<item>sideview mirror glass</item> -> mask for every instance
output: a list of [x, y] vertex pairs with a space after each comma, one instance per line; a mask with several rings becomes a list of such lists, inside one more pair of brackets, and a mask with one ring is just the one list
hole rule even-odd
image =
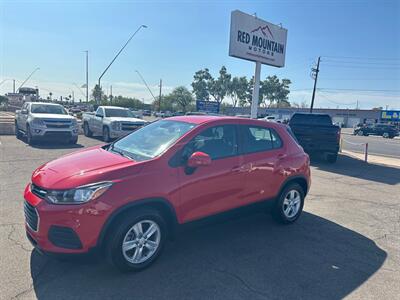
[[211, 157], [207, 154], [203, 152], [194, 152], [189, 158], [187, 162], [187, 166], [192, 168], [196, 168], [202, 166], [207, 166], [211, 164]]
[[22, 109], [21, 112], [23, 114], [28, 114], [28, 113], [27, 109]]

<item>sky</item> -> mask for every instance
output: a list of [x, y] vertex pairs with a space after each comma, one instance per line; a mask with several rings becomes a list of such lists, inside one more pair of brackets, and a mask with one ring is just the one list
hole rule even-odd
[[285, 67], [279, 68], [262, 65], [261, 79], [274, 75], [292, 80], [289, 101], [310, 104], [313, 82], [309, 72], [320, 55], [321, 61], [315, 103], [315, 107], [336, 108], [356, 108], [367, 109], [380, 106], [391, 109], [400, 109], [400, 0], [364, 1], [360, 0], [274, 1], [84, 1], [69, 0], [35, 1], [0, 0], [0, 95], [12, 91], [12, 79], [16, 80], [17, 88], [35, 68], [39, 68], [24, 86], [39, 87], [42, 98], [52, 92], [54, 97], [67, 96], [74, 92], [75, 99], [84, 99], [83, 91], [78, 87], [85, 83], [85, 50], [89, 50], [89, 87], [93, 88], [98, 78], [118, 51], [136, 29], [143, 24], [149, 27], [140, 30], [103, 77], [102, 88], [109, 93], [111, 84], [113, 94], [136, 97], [150, 104], [152, 97], [135, 71], [139, 71], [150, 87], [154, 95], [158, 95], [158, 81], [163, 80], [163, 94], [169, 93], [174, 87], [182, 85], [190, 88], [195, 71], [208, 67], [213, 76], [217, 76], [220, 68], [224, 65], [233, 76], [243, 76], [252, 77], [256, 63], [228, 56], [230, 17], [231, 11], [237, 9], [275, 24], [280, 24], [288, 30]]

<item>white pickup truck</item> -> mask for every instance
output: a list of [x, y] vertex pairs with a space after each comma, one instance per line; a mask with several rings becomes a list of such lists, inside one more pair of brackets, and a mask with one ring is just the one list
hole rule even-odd
[[25, 135], [26, 135], [28, 144], [32, 144], [38, 140], [58, 139], [60, 140], [67, 141], [72, 144], [76, 144], [78, 140], [78, 132], [79, 130], [76, 118], [69, 115], [62, 105], [52, 103], [34, 102], [25, 102], [21, 109], [16, 111], [15, 122], [15, 133], [18, 139]]
[[112, 139], [121, 137], [143, 126], [148, 122], [139, 118], [135, 118], [133, 114], [129, 109], [115, 106], [99, 106], [95, 112], [83, 114], [83, 129], [85, 136], [100, 135], [106, 143]]

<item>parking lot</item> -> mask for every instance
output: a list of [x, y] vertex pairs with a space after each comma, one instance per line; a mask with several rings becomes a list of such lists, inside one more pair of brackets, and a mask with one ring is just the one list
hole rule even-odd
[[106, 264], [101, 258], [83, 258], [61, 262], [42, 256], [33, 250], [25, 236], [23, 210], [23, 189], [30, 179], [32, 171], [43, 163], [70, 152], [101, 143], [101, 141], [80, 136], [77, 146], [41, 144], [31, 147], [12, 136], [0, 136], [0, 211], [1, 251], [0, 262], [2, 289], [1, 299], [110, 299], [189, 299], [340, 299], [347, 296], [351, 299], [396, 299], [400, 293], [399, 281], [400, 277], [400, 168], [368, 164], [344, 155], [340, 156], [336, 165], [317, 161], [312, 163], [312, 186], [305, 203], [305, 212], [296, 224], [288, 226], [277, 225], [267, 213], [248, 213], [235, 216], [226, 221], [208, 224], [182, 233], [166, 247], [165, 252], [152, 267], [139, 273], [122, 274]]

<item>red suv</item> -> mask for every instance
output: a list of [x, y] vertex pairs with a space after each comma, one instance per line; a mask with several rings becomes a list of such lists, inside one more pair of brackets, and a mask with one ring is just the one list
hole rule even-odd
[[32, 182], [26, 186], [24, 206], [28, 239], [43, 253], [83, 253], [93, 249], [102, 248], [110, 261], [121, 270], [140, 270], [150, 265], [159, 255], [168, 236], [181, 224], [258, 202], [272, 201], [274, 218], [283, 223], [292, 223], [300, 216], [310, 184], [309, 157], [293, 138], [289, 128], [281, 124], [234, 117], [200, 116], [179, 116], [158, 121], [144, 127], [110, 144], [88, 148], [62, 157], [41, 166], [32, 174]]

